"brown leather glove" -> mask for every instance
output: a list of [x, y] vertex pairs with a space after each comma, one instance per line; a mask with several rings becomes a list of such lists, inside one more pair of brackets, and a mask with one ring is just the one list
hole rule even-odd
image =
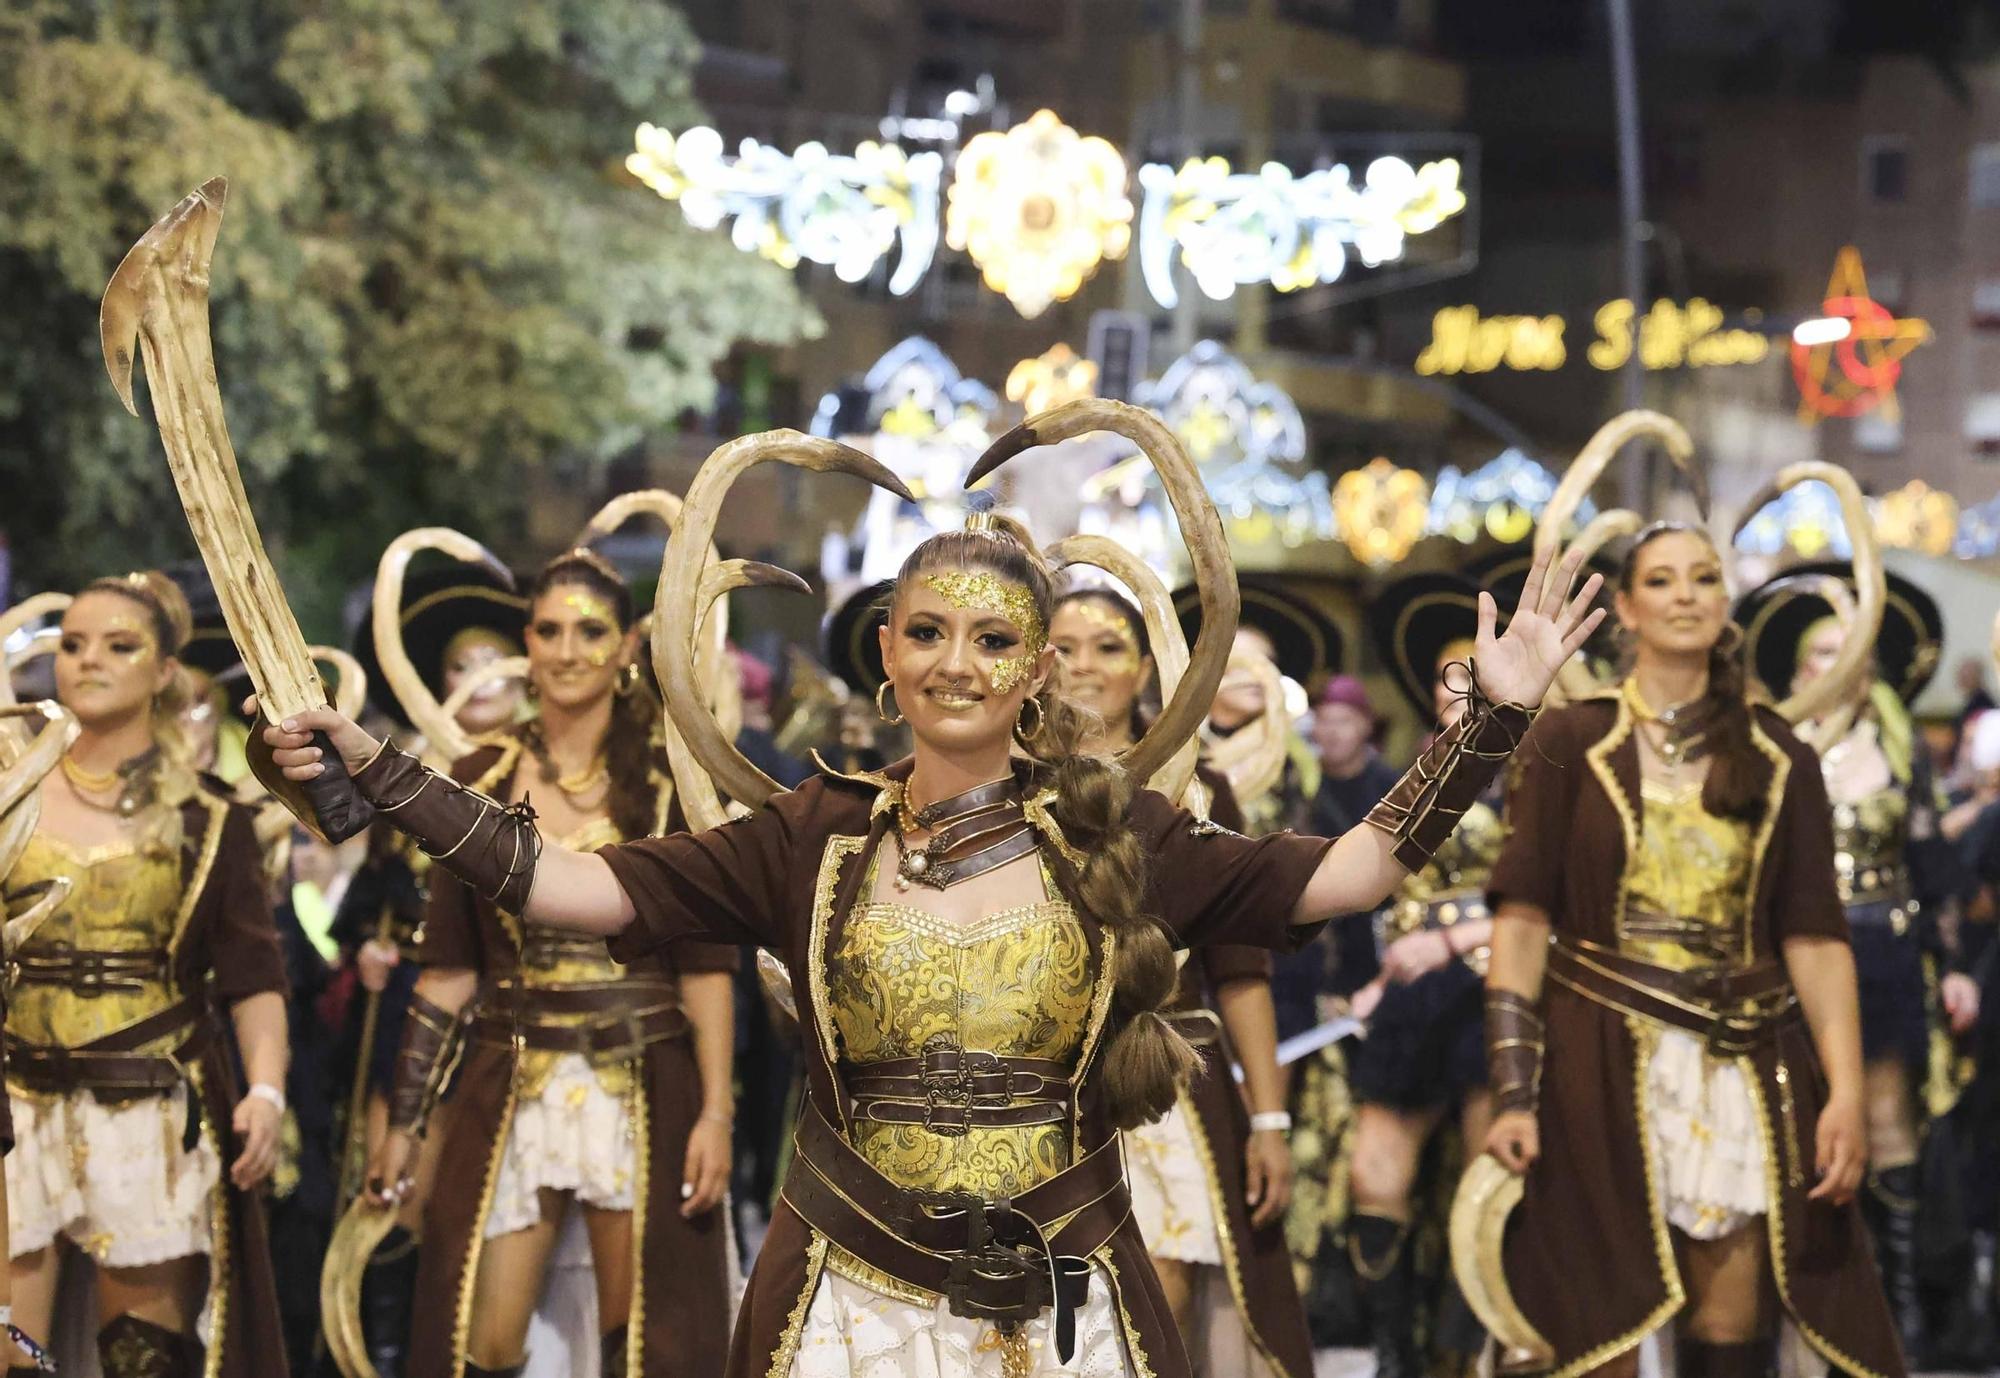
[[1489, 1076], [1496, 1114], [1522, 1110], [1532, 1115], [1538, 1109], [1540, 1080], [1545, 1047], [1544, 1021], [1525, 996], [1509, 990], [1488, 987], [1484, 999], [1484, 1017]]
[[463, 1020], [413, 992], [409, 1004], [389, 1097], [388, 1127], [421, 1138], [431, 1114], [454, 1072], [462, 1046]]
[[413, 756], [386, 743], [374, 758], [353, 774], [354, 784], [384, 819], [416, 840], [422, 850], [441, 866], [513, 915], [524, 914], [542, 844], [533, 809], [525, 802], [508, 807], [425, 766]]
[[1465, 810], [1478, 800], [1527, 731], [1533, 717], [1528, 710], [1511, 703], [1495, 704], [1483, 697], [1474, 679], [1466, 692], [1467, 708], [1454, 725], [1435, 736], [1427, 749], [1364, 820], [1392, 836], [1396, 861], [1412, 873], [1421, 870], [1451, 833]]

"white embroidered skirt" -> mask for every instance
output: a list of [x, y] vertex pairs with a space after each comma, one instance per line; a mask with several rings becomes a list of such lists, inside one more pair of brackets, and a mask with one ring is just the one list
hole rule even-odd
[[1710, 1057], [1700, 1039], [1680, 1029], [1660, 1030], [1646, 1066], [1647, 1090], [1659, 1183], [1667, 1220], [1694, 1240], [1713, 1240], [1730, 1233], [1767, 1210], [1764, 1134], [1756, 1104], [1742, 1070], [1733, 1060]]
[[1160, 1120], [1125, 1132], [1126, 1161], [1134, 1216], [1151, 1256], [1219, 1267], [1222, 1261], [1217, 1223], [1214, 1216], [1210, 1184], [1189, 1123], [1189, 1111], [1183, 1099]]
[[605, 1091], [583, 1056], [571, 1054], [560, 1058], [540, 1095], [516, 1104], [483, 1233], [487, 1239], [530, 1227], [542, 1218], [538, 1193], [542, 1188], [572, 1193], [586, 1205], [609, 1211], [630, 1211], [634, 1208], [637, 1164], [634, 1127], [628, 1102]]
[[1085, 1302], [1077, 1316], [1077, 1348], [1068, 1366], [1061, 1363], [1055, 1349], [1050, 1311], [1023, 1327], [1016, 1341], [1004, 1340], [990, 1322], [954, 1317], [942, 1299], [928, 1308], [892, 1298], [828, 1269], [823, 1272], [807, 1311], [792, 1372], [793, 1378], [1012, 1378], [1016, 1371], [1006, 1366], [1010, 1349], [1024, 1344], [1029, 1361], [1024, 1378], [1128, 1378], [1134, 1371], [1127, 1361], [1117, 1309], [1101, 1271], [1094, 1270]]
[[10, 1095], [17, 1144], [5, 1160], [10, 1250], [14, 1258], [40, 1250], [62, 1235], [102, 1266], [129, 1268], [210, 1252], [212, 1195], [221, 1177], [221, 1163], [206, 1123], [193, 1151], [183, 1151], [188, 1091], [184, 1088], [117, 1104], [103, 1104], [85, 1090], [49, 1100]]

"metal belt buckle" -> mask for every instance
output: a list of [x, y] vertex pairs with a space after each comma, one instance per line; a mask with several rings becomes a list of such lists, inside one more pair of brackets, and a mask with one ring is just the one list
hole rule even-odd
[[922, 1047], [919, 1077], [925, 1100], [922, 1124], [927, 1131], [947, 1137], [961, 1137], [969, 1132], [972, 1084], [965, 1051], [950, 1034], [939, 1033], [926, 1040]]

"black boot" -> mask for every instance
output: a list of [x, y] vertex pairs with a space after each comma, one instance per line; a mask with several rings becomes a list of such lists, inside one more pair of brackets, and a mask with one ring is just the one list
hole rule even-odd
[[526, 1361], [500, 1368], [487, 1368], [479, 1366], [467, 1359], [463, 1367], [463, 1378], [518, 1378]]
[[1954, 1298], [1948, 1322], [1941, 1337], [1929, 1357], [1935, 1366], [1961, 1370], [1985, 1370], [2000, 1362], [2000, 1324], [1995, 1305], [1996, 1254], [2000, 1254], [2000, 1238], [1987, 1229], [1970, 1231], [1970, 1259], [1962, 1287]]
[[629, 1332], [629, 1325], [622, 1324], [601, 1337], [601, 1353], [600, 1378], [627, 1378], [628, 1370], [627, 1348]]
[[1406, 1223], [1358, 1210], [1350, 1217], [1349, 1248], [1375, 1353], [1377, 1378], [1423, 1378], [1425, 1367], [1415, 1339], [1415, 1303], [1413, 1262], [1406, 1247], [1409, 1230]]
[[1675, 1343], [1678, 1378], [1768, 1378], [1775, 1373], [1776, 1346], [1771, 1338], [1729, 1343], [1709, 1343], [1677, 1337]]
[[1919, 1364], [1927, 1335], [1916, 1270], [1917, 1181], [1918, 1169], [1913, 1163], [1878, 1170], [1870, 1176], [1868, 1195], [1874, 1198], [1875, 1240], [1878, 1263], [1905, 1357], [1913, 1368]]
[[409, 1337], [418, 1262], [417, 1241], [401, 1226], [393, 1227], [368, 1263], [362, 1282], [362, 1324], [367, 1351], [380, 1378], [402, 1378]]
[[190, 1337], [126, 1312], [106, 1323], [97, 1333], [97, 1346], [104, 1378], [194, 1378], [201, 1370], [202, 1345]]

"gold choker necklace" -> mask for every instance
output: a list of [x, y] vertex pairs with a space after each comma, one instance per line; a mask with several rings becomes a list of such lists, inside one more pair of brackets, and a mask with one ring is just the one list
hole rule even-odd
[[124, 777], [123, 769], [115, 766], [111, 771], [100, 774], [91, 772], [77, 763], [72, 756], [65, 754], [60, 760], [65, 777], [79, 792], [102, 793], [122, 785]]

